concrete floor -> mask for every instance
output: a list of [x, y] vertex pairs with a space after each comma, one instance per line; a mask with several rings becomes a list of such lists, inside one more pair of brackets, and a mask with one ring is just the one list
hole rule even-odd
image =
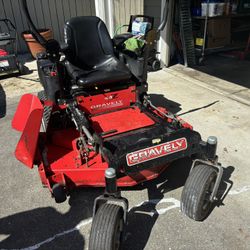
[[[193, 125], [195, 130], [199, 131], [205, 139], [208, 135], [216, 135], [219, 140], [218, 153], [220, 161], [225, 168], [224, 181], [220, 188], [221, 195], [227, 190], [228, 194], [221, 203], [204, 222], [194, 222], [180, 213], [179, 208], [179, 202], [182, 188], [188, 173], [189, 162], [183, 160], [173, 163], [167, 172], [160, 178], [135, 190], [124, 190], [123, 195], [129, 199], [130, 207], [124, 249], [214, 249], [250, 249], [250, 202], [249, 198], [250, 188], [250, 160], [249, 156], [250, 148], [249, 144], [250, 138], [250, 106], [243, 99], [239, 100], [231, 94], [231, 90], [238, 87], [224, 81], [222, 90], [217, 86], [210, 86], [206, 81], [202, 81], [187, 74], [183, 68], [172, 68], [149, 74], [149, 90], [154, 103], [166, 106], [174, 112], [179, 114]], [[2, 143], [0, 150], [1, 173], [0, 192], [0, 249], [87, 249], [89, 235], [91, 224], [92, 207], [94, 198], [103, 191], [99, 189], [84, 189], [76, 191], [72, 194], [68, 201], [62, 204], [57, 204], [50, 198], [49, 191], [41, 187], [40, 181], [36, 170], [29, 170], [16, 160], [13, 155], [14, 148], [20, 135], [11, 129], [10, 123], [21, 93], [28, 91], [34, 92], [40, 87], [32, 81], [9, 78], [8, 82], [13, 82], [21, 85], [24, 89], [15, 96], [8, 88], [4, 80], [0, 80], [0, 84], [4, 87], [7, 102], [6, 115], [0, 121], [0, 136]], [[204, 75], [204, 79], [210, 80], [210, 76]], [[224, 91], [227, 83], [229, 92]]]
[[250, 59], [249, 55], [245, 60], [240, 60], [237, 58], [228, 56], [230, 55], [229, 53], [225, 54], [217, 55], [211, 55], [206, 57], [205, 60], [204, 64], [205, 65], [196, 67], [197, 70], [218, 78], [234, 83], [243, 87], [245, 87], [250, 88], [250, 70], [249, 72], [250, 64]]

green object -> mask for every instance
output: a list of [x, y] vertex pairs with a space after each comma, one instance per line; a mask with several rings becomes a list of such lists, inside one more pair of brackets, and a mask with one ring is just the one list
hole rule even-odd
[[132, 51], [133, 52], [137, 54], [140, 54], [143, 47], [145, 43], [143, 40], [138, 39], [134, 37], [128, 39], [124, 42], [126, 50]]

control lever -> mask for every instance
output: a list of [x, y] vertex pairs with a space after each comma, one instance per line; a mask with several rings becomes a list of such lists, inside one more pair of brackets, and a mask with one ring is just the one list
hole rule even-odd
[[85, 116], [84, 112], [79, 109], [78, 108], [74, 103], [70, 103], [69, 105], [68, 103], [68, 110], [70, 111], [71, 117], [76, 126], [77, 129], [81, 132], [81, 131], [85, 134], [88, 139], [88, 143], [92, 145], [94, 144], [94, 140], [92, 135], [91, 134], [89, 130], [89, 123]]

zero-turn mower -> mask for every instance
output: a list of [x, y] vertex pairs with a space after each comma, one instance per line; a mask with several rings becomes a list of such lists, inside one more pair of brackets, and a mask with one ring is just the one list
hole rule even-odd
[[[22, 6], [35, 38], [47, 51], [37, 56], [37, 64], [40, 80], [44, 90], [37, 95], [25, 94], [21, 99], [12, 122], [13, 128], [23, 133], [17, 145], [15, 153], [16, 158], [29, 168], [37, 167], [43, 185], [49, 189], [56, 202], [64, 202], [72, 189], [83, 187], [105, 187], [105, 193], [95, 199], [93, 213], [93, 219], [89, 245], [89, 249], [103, 250], [117, 249], [121, 246], [123, 232], [126, 225], [128, 206], [128, 200], [121, 196], [120, 188], [125, 187], [131, 187], [143, 182], [155, 179], [175, 160], [190, 156], [193, 160], [191, 171], [182, 192], [181, 203], [181, 209], [184, 214], [195, 220], [203, 220], [208, 215], [215, 200], [222, 175], [222, 169], [216, 156], [217, 138], [212, 136], [203, 142], [199, 133], [193, 130], [192, 126], [169, 111], [164, 107], [157, 107], [151, 102], [150, 97], [147, 93], [148, 85], [147, 80], [147, 61], [144, 53], [143, 66], [139, 58], [131, 58], [127, 61], [128, 55], [124, 58], [121, 51], [117, 51], [104, 23], [100, 18], [93, 16], [82, 16], [74, 17], [67, 21], [64, 28], [65, 44], [61, 45], [55, 40], [46, 40], [40, 36], [29, 15], [26, 0], [22, 0]], [[160, 27], [160, 31], [164, 27], [166, 20], [166, 15]], [[147, 54], [147, 44], [143, 49]]]

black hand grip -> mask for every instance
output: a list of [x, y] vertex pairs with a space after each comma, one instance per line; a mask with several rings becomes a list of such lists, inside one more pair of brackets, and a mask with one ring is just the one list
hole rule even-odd
[[26, 0], [22, 0], [21, 4], [22, 8], [22, 9], [25, 15], [29, 25], [31, 29], [32, 34], [36, 41], [41, 44], [44, 48], [46, 48], [46, 44], [47, 40], [42, 36], [40, 34], [36, 28], [30, 16], [27, 5], [27, 1]]

